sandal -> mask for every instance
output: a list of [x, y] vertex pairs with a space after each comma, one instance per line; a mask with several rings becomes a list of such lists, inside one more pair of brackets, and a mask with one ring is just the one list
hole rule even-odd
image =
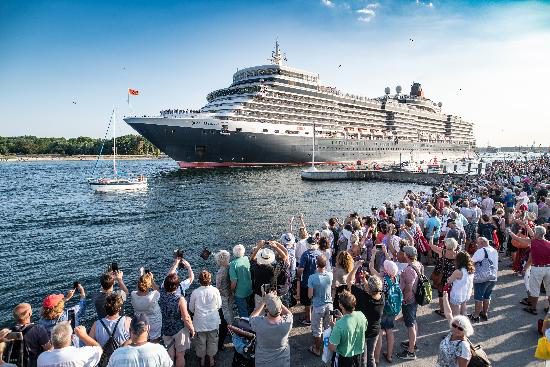
[[524, 310], [524, 311], [529, 313], [533, 315], [537, 315], [537, 310], [532, 308], [527, 307], [522, 309]]
[[390, 357], [389, 359], [387, 352], [384, 352], [382, 353], [386, 361], [391, 364], [393, 361]]
[[434, 313], [435, 313], [444, 318], [445, 318], [445, 316], [444, 312], [438, 309], [439, 310], [435, 310]]
[[529, 303], [527, 298], [523, 298], [519, 303], [523, 305], [530, 306], [530, 303]]
[[321, 355], [319, 352], [319, 354], [314, 351], [313, 346], [310, 346], [308, 349], [308, 351], [318, 357], [322, 356]]
[[308, 321], [304, 319], [305, 320], [302, 320], [301, 324], [305, 326], [309, 326], [311, 325], [311, 321]]

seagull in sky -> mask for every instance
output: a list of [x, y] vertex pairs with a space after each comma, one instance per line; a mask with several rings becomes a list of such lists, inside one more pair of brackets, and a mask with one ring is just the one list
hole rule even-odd
[[338, 69], [339, 68], [343, 65], [339, 64], [341, 65], [338, 65]]
[[72, 103], [76, 105], [78, 103], [76, 101], [72, 101]]

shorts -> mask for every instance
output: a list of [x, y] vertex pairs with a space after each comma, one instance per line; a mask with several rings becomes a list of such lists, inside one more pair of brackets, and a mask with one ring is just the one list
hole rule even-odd
[[218, 330], [209, 331], [197, 332], [194, 344], [196, 354], [198, 358], [203, 358], [207, 355], [212, 357], [217, 353], [218, 349]]
[[332, 367], [360, 367], [361, 363], [361, 354], [356, 355], [351, 357], [345, 357], [340, 355], [336, 353], [334, 353], [332, 363]]
[[381, 329], [387, 330], [391, 330], [394, 329], [395, 325], [394, 324], [396, 316], [392, 316], [384, 314], [383, 314], [381, 318], [381, 322], [380, 323]]
[[409, 328], [414, 326], [416, 323], [417, 304], [415, 301], [414, 303], [408, 304], [403, 304], [402, 307], [403, 321], [404, 319], [405, 326]]
[[479, 283], [474, 283], [474, 300], [480, 302], [484, 300], [490, 300], [493, 289], [496, 283], [496, 281], [489, 281], [485, 282]]
[[532, 266], [531, 269], [529, 279], [529, 292], [530, 296], [535, 297], [539, 297], [541, 284], [544, 282], [545, 289], [550, 289], [550, 266], [544, 267], [538, 267]]
[[332, 303], [329, 303], [322, 306], [313, 306], [312, 310], [311, 321], [311, 328], [313, 337], [321, 337], [324, 330], [329, 327], [330, 320], [331, 318], [330, 311], [332, 311], [333, 307]]
[[311, 300], [308, 296], [308, 288], [305, 288], [301, 287], [300, 290], [300, 303], [304, 306], [311, 306]]
[[184, 352], [190, 348], [191, 340], [187, 328], [183, 328], [177, 333], [172, 336], [163, 336], [164, 345], [167, 347], [170, 346], [170, 348], [167, 348], [169, 352], [171, 348], [175, 348], [176, 352]]

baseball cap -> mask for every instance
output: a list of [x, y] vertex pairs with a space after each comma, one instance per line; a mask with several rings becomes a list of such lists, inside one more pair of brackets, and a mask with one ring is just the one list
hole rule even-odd
[[52, 308], [56, 306], [60, 301], [64, 299], [64, 295], [62, 294], [50, 294], [52, 295], [48, 295], [44, 300], [42, 306], [45, 308]]
[[139, 335], [143, 333], [148, 325], [150, 325], [148, 317], [145, 314], [141, 313], [140, 313], [133, 315], [130, 326], [130, 330], [135, 334]]
[[411, 246], [405, 246], [404, 245], [403, 250], [407, 257], [412, 258], [417, 257], [417, 251], [415, 247]]
[[266, 308], [268, 312], [271, 316], [278, 316], [281, 312], [282, 308], [282, 304], [280, 298], [272, 294], [269, 294], [265, 296], [265, 300]]

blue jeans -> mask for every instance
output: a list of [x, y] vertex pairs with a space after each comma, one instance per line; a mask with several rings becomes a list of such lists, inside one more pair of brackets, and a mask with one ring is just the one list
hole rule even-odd
[[245, 296], [245, 298], [235, 297], [234, 300], [235, 305], [237, 306], [239, 317], [248, 317], [249, 315], [247, 299]]

